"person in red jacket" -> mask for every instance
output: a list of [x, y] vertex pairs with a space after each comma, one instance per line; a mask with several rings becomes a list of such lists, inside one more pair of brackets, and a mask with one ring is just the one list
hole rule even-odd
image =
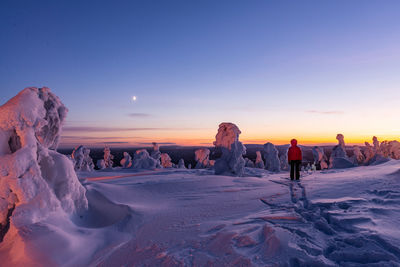
[[293, 181], [295, 176], [298, 181], [300, 177], [300, 167], [302, 159], [302, 153], [301, 149], [297, 146], [297, 140], [292, 138], [291, 142], [291, 146], [288, 151], [288, 161], [290, 165], [290, 177]]

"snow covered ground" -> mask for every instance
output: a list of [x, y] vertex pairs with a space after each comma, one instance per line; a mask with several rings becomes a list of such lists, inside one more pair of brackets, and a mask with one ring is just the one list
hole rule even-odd
[[246, 177], [216, 176], [212, 170], [163, 169], [152, 171], [142, 171], [118, 168], [111, 170], [77, 173], [86, 190], [90, 209], [80, 217], [67, 218], [58, 214], [23, 228], [23, 246], [7, 241], [0, 243], [0, 263], [8, 265], [22, 263], [26, 265], [101, 266], [358, 266], [400, 266], [400, 161], [392, 160], [381, 165], [339, 170], [326, 170], [303, 176], [300, 182], [289, 181], [287, 172], [273, 174], [261, 169], [245, 168]]

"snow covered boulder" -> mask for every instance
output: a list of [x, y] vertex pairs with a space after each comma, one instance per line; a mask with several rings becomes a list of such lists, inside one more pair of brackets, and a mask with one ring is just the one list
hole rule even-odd
[[90, 149], [85, 147], [81, 145], [81, 146], [76, 147], [73, 151], [71, 155], [74, 165], [74, 169], [77, 171], [93, 171], [94, 169], [94, 164], [92, 159], [90, 156]]
[[61, 103], [60, 99], [47, 88], [39, 88], [31, 87], [23, 90], [0, 108], [0, 228], [4, 227], [10, 217], [10, 230], [43, 220], [53, 212], [57, 211], [69, 214], [78, 213], [87, 209], [88, 203], [85, 194], [86, 190], [80, 183], [76, 175], [73, 164], [69, 158], [55, 151], [58, 145], [62, 125], [67, 113], [67, 108]]
[[279, 172], [280, 170], [280, 160], [278, 156], [278, 151], [274, 145], [272, 143], [268, 142], [269, 143], [264, 144], [264, 151], [265, 165], [265, 169], [266, 169], [273, 172]]
[[209, 161], [210, 150], [206, 148], [200, 148], [195, 151], [195, 159], [197, 163], [196, 164], [195, 168], [197, 169], [206, 168], [210, 167], [210, 159]]
[[235, 124], [231, 123], [221, 123], [218, 130], [214, 144], [216, 148], [221, 150], [222, 154], [221, 158], [217, 159], [214, 166], [215, 174], [225, 174], [229, 175], [242, 176], [244, 172], [245, 162], [243, 156], [246, 152], [246, 148], [244, 146], [239, 140], [239, 135], [241, 132]]
[[316, 164], [316, 169], [321, 169], [319, 170], [328, 169], [327, 158], [324, 152], [323, 148], [317, 147], [319, 146], [314, 146], [312, 150], [313, 157], [314, 161], [315, 166]]
[[132, 166], [133, 169], [149, 169], [151, 170], [156, 169], [157, 165], [157, 160], [150, 156], [146, 149], [140, 149], [142, 150], [138, 150], [135, 152]]
[[171, 161], [171, 160], [170, 156], [166, 153], [161, 153], [161, 166], [164, 168], [170, 168], [174, 167], [174, 165]]
[[357, 166], [348, 156], [346, 152], [345, 147], [344, 137], [342, 134], [338, 134], [336, 138], [338, 141], [338, 145], [334, 146], [330, 157], [330, 163], [329, 167], [332, 168], [338, 169], [343, 168], [349, 168]]
[[265, 167], [264, 160], [263, 162], [262, 156], [260, 151], [256, 151], [256, 156], [255, 167], [258, 168], [264, 169]]
[[132, 165], [132, 158], [129, 154], [128, 152], [124, 152], [123, 155], [124, 156], [123, 159], [121, 159], [120, 163], [123, 169], [124, 168], [130, 168]]

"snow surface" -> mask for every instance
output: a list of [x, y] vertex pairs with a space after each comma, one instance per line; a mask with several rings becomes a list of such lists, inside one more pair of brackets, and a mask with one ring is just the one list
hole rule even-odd
[[400, 216], [400, 161], [392, 160], [378, 166], [365, 166], [349, 169], [317, 171], [301, 177], [300, 182], [291, 182], [285, 173], [272, 174], [262, 169], [246, 168], [244, 177], [214, 175], [213, 170], [159, 169], [152, 171], [136, 171], [132, 169], [120, 169], [112, 171], [82, 172], [80, 178], [87, 191], [86, 195], [89, 201], [89, 209], [81, 218], [77, 216], [68, 221], [65, 217], [53, 216], [25, 226], [24, 237], [25, 253], [18, 258], [9, 256], [14, 247], [0, 243], [0, 262], [17, 264], [23, 261], [50, 266], [58, 265], [71, 266], [258, 266], [374, 266], [400, 266], [400, 234], [398, 223]]

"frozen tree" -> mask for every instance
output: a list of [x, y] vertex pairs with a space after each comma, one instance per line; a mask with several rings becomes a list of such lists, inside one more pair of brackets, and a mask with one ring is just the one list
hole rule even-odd
[[312, 152], [314, 160], [314, 164], [318, 166], [319, 164], [319, 167], [321, 170], [326, 169], [328, 168], [327, 159], [325, 154], [323, 148], [317, 147], [319, 146], [314, 146], [312, 150]]
[[280, 170], [280, 161], [278, 155], [278, 151], [274, 145], [272, 143], [268, 142], [269, 143], [264, 144], [264, 151], [265, 165], [265, 169], [266, 169], [273, 172], [279, 172]]
[[389, 152], [390, 157], [397, 160], [400, 159], [400, 142], [399, 142], [395, 140], [389, 142]]
[[58, 97], [47, 88], [38, 88], [32, 87], [25, 89], [2, 106], [0, 106], [0, 225], [4, 226], [6, 221], [10, 219], [10, 232], [18, 238], [26, 231], [25, 225], [38, 222], [45, 219], [53, 212], [59, 210], [69, 214], [78, 213], [87, 209], [88, 203], [85, 194], [86, 190], [80, 183], [77, 177], [71, 159], [55, 151], [59, 141], [62, 126], [68, 110], [62, 103]]
[[379, 141], [376, 136], [373, 136], [372, 141], [373, 139], [373, 146], [375, 154], [381, 154], [380, 145]]
[[249, 159], [250, 158], [245, 158], [245, 167], [254, 168], [255, 167], [254, 162]]
[[155, 159], [157, 163], [157, 168], [161, 168], [162, 167], [161, 164], [161, 153], [159, 149], [159, 145], [155, 142], [152, 143], [153, 147], [153, 151], [151, 153], [151, 157]]
[[99, 159], [101, 160], [97, 160], [97, 164], [96, 162], [97, 168], [101, 170], [106, 168], [106, 166], [104, 160], [105, 159]]
[[111, 153], [111, 151], [109, 147], [105, 147], [104, 152], [104, 161], [106, 168], [112, 168], [113, 166], [113, 161], [114, 157]]
[[161, 166], [164, 168], [172, 168], [173, 166], [173, 162], [172, 164], [170, 156], [166, 153], [161, 153]]
[[130, 168], [132, 165], [132, 158], [129, 154], [128, 152], [124, 152], [123, 155], [124, 156], [123, 159], [121, 159], [120, 163], [123, 168]]
[[195, 159], [197, 163], [196, 164], [195, 168], [197, 169], [206, 168], [210, 167], [210, 159], [209, 161], [210, 150], [206, 148], [200, 148], [195, 151]]
[[245, 161], [242, 156], [246, 153], [246, 149], [243, 144], [239, 140], [240, 130], [235, 124], [231, 123], [221, 123], [218, 130], [214, 144], [216, 148], [221, 150], [222, 154], [221, 158], [217, 159], [214, 166], [215, 174], [229, 174], [238, 176], [242, 176], [244, 172]]
[[365, 142], [365, 147], [364, 151], [365, 157], [364, 163], [367, 164], [370, 162], [375, 155], [375, 153], [374, 148], [368, 143], [370, 142]]
[[290, 169], [288, 162], [288, 149], [286, 149], [284, 153], [281, 154], [279, 158], [280, 162], [280, 168], [281, 170], [285, 170], [286, 171]]
[[263, 162], [262, 156], [260, 151], [256, 151], [256, 156], [255, 167], [258, 168], [264, 169], [265, 167], [264, 160]]
[[330, 159], [330, 163], [329, 167], [332, 168], [348, 168], [353, 167], [356, 165], [354, 163], [347, 155], [345, 148], [344, 136], [342, 134], [338, 134], [336, 138], [338, 141], [338, 145], [337, 145], [333, 147]]
[[157, 160], [150, 156], [146, 149], [140, 149], [142, 150], [138, 150], [135, 152], [132, 166], [133, 169], [155, 169], [157, 166]]
[[178, 166], [176, 166], [180, 169], [186, 169], [184, 159], [181, 158], [178, 163]]
[[90, 149], [85, 147], [81, 145], [81, 146], [76, 147], [73, 151], [71, 155], [74, 165], [74, 169], [77, 171], [93, 171], [94, 169], [94, 164], [92, 159], [90, 156]]
[[362, 152], [359, 146], [354, 146], [353, 152], [354, 154], [355, 159], [358, 164], [362, 164], [365, 160], [365, 157]]

